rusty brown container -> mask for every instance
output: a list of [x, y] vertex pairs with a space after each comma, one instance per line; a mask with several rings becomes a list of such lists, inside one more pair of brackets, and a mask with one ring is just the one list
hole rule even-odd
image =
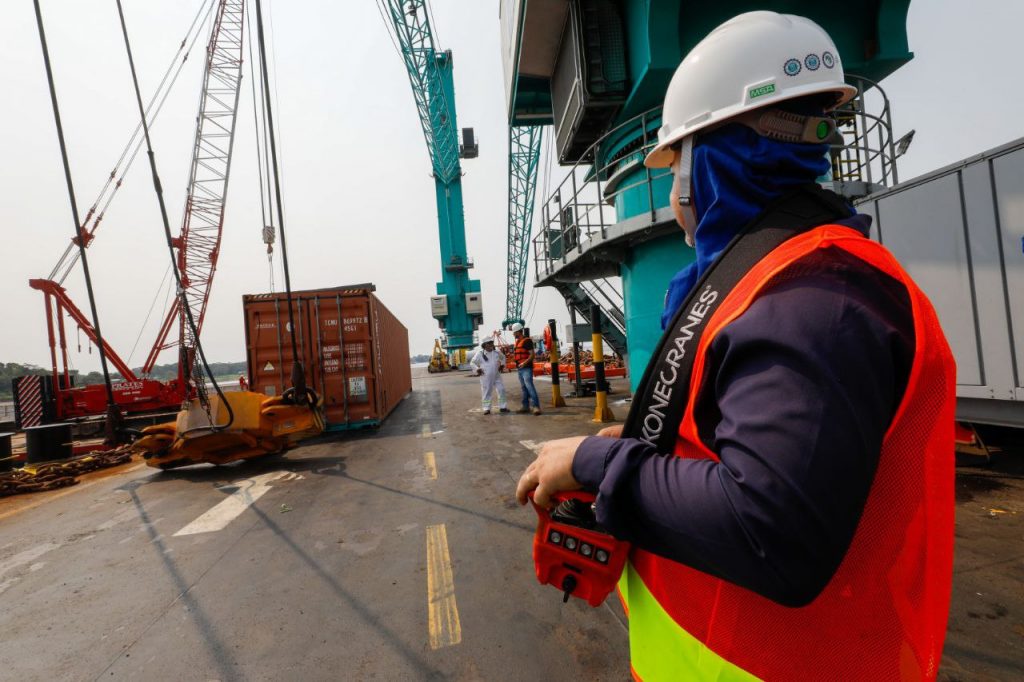
[[[341, 430], [379, 425], [411, 390], [411, 370], [407, 330], [374, 294], [375, 288], [371, 283], [352, 286], [293, 292], [292, 301], [298, 352], [304, 367], [307, 384], [323, 398], [325, 417], [329, 430]], [[287, 298], [284, 293], [243, 295], [248, 371], [250, 391], [279, 396], [290, 384], [289, 379], [293, 360]]]

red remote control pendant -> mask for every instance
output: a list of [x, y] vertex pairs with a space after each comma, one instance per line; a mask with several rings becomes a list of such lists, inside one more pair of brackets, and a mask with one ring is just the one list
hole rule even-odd
[[570, 595], [584, 600], [595, 607], [600, 605], [616, 585], [621, 575], [630, 547], [630, 543], [617, 540], [597, 524], [592, 507], [595, 498], [593, 494], [581, 492], [558, 493], [552, 497], [557, 506], [549, 510], [534, 504], [532, 492], [528, 495], [539, 518], [533, 544], [533, 555], [538, 581], [542, 584], [550, 584], [563, 592], [563, 601], [567, 602]]

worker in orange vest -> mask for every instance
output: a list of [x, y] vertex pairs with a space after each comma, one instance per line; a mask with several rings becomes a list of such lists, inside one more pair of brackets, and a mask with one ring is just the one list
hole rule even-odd
[[762, 11], [743, 14], [714, 29], [679, 65], [666, 94], [658, 140], [644, 163], [673, 171], [670, 205], [697, 257], [669, 283], [661, 339], [638, 387], [625, 426], [547, 443], [520, 479], [516, 496], [524, 505], [531, 490], [538, 505], [549, 505], [553, 493], [584, 488], [597, 493], [594, 509], [598, 523], [633, 547], [619, 586], [630, 620], [631, 672], [642, 680], [915, 680], [936, 678], [946, 630], [952, 575], [955, 371], [953, 358], [930, 301], [884, 247], [867, 238], [870, 219], [814, 182], [829, 171], [829, 146], [836, 138], [830, 111], [857, 94], [846, 82], [837, 48], [826, 32], [807, 18]]
[[520, 323], [514, 323], [511, 328], [515, 339], [514, 351], [513, 355], [522, 392], [522, 406], [516, 413], [526, 414], [530, 412], [530, 404], [534, 405], [532, 411], [534, 415], [540, 415], [539, 398], [534, 384], [533, 371], [535, 356], [534, 345], [532, 339], [524, 333], [524, 326]]

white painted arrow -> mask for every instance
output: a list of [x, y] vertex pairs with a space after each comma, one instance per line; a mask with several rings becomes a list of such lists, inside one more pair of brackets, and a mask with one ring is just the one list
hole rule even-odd
[[225, 487], [232, 487], [237, 489], [227, 497], [174, 534], [174, 537], [219, 531], [226, 527], [229, 523], [240, 515], [250, 506], [271, 489], [270, 482], [287, 477], [292, 472], [284, 471], [276, 471], [237, 481]]

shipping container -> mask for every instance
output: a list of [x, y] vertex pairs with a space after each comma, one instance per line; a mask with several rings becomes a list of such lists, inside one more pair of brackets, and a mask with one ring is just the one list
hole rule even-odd
[[[407, 330], [376, 296], [372, 283], [351, 286], [293, 292], [292, 299], [296, 346], [305, 370], [307, 384], [322, 398], [328, 430], [342, 430], [379, 425], [411, 391], [411, 369]], [[280, 395], [289, 385], [293, 358], [287, 296], [283, 293], [243, 295], [248, 370], [249, 390], [267, 395]]]
[[872, 195], [858, 202], [858, 210], [873, 217], [872, 235], [891, 251], [932, 301], [957, 362], [957, 416], [959, 420], [1024, 428], [1024, 138]]

